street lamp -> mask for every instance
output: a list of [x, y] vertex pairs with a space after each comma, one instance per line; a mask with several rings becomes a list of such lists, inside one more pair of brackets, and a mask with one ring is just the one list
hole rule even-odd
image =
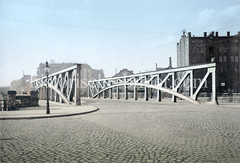
[[50, 70], [50, 68], [47, 61], [46, 62], [46, 67], [44, 68], [47, 79], [47, 109], [46, 114], [50, 114], [49, 103], [49, 97], [48, 84], [48, 77]]

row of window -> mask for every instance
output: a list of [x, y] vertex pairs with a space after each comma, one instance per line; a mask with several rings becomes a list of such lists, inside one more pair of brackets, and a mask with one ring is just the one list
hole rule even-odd
[[[233, 62], [237, 62], [238, 64], [239, 60], [239, 57], [237, 56], [230, 56], [230, 61]], [[219, 62], [227, 62], [227, 57], [225, 56], [219, 56]]]
[[[218, 43], [223, 44], [227, 42], [236, 43], [240, 42], [239, 41], [238, 38], [236, 39], [231, 39], [230, 41], [224, 40], [217, 40], [213, 43]], [[201, 39], [202, 40], [194, 40], [194, 39], [190, 42], [194, 44], [195, 42], [197, 44], [205, 42], [206, 44], [207, 42]]]
[[[220, 68], [220, 72], [223, 73], [224, 72], [228, 72], [227, 66], [221, 66]], [[234, 70], [234, 72], [238, 72], [239, 71], [239, 67], [237, 65], [233, 68], [231, 68], [231, 71]]]
[[[227, 52], [227, 48], [225, 47], [219, 47], [219, 52]], [[235, 47], [231, 47], [230, 50], [232, 52], [238, 52], [238, 47], [237, 46]]]
[[[202, 47], [193, 47], [191, 50], [191, 52], [203, 52], [204, 50], [204, 48]], [[219, 47], [219, 52], [227, 52], [227, 48], [225, 47]], [[232, 53], [237, 52], [238, 52], [238, 47], [231, 47], [230, 52], [234, 52]]]
[[202, 47], [193, 47], [191, 51], [194, 52], [203, 52], [204, 50], [204, 48]]

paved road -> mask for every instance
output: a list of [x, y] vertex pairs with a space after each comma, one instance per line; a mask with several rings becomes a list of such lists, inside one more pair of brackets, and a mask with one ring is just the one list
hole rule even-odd
[[0, 121], [1, 128], [0, 143], [0, 162], [87, 162], [91, 163], [96, 162], [147, 162], [151, 163], [160, 162], [217, 162], [230, 163], [239, 162], [240, 158], [240, 109], [239, 104], [225, 104], [221, 106], [201, 105], [195, 105], [181, 102], [171, 105], [168, 103], [147, 102], [139, 101], [135, 102], [131, 100], [127, 101], [119, 100], [87, 100], [83, 105], [92, 105], [100, 107], [100, 111], [91, 114], [60, 118], [27, 120], [6, 120]]

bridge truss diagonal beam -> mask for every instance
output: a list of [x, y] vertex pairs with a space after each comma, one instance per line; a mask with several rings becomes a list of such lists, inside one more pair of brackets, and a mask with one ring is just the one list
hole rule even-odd
[[[50, 91], [50, 100], [52, 100], [58, 102], [63, 102], [69, 104], [75, 103], [77, 105], [81, 105], [80, 93], [81, 71], [81, 64], [76, 64], [74, 65], [62, 70], [49, 75], [48, 82], [49, 87]], [[43, 100], [46, 100], [46, 87], [47, 79], [45, 75], [44, 77], [35, 80], [31, 82], [32, 89], [40, 91], [39, 92], [39, 98]]]
[[[133, 86], [134, 98], [136, 100], [138, 99], [137, 94], [138, 88], [145, 88], [144, 96], [146, 101], [148, 100], [149, 89], [157, 90], [157, 97], [158, 101], [161, 101], [161, 93], [164, 92], [172, 95], [173, 102], [176, 102], [176, 98], [182, 99], [187, 101], [191, 103], [197, 104], [201, 103], [197, 99], [201, 90], [203, 89], [204, 83], [206, 83], [211, 73], [212, 78], [210, 78], [212, 87], [211, 90], [212, 95], [212, 99], [211, 103], [217, 104], [216, 87], [216, 63], [211, 63], [209, 64], [199, 65], [170, 69], [159, 71], [150, 72], [112, 78], [108, 78], [97, 80], [93, 80], [88, 82], [88, 89], [89, 97], [96, 98], [103, 94], [104, 98], [106, 98], [106, 94], [109, 94], [110, 99], [112, 99], [112, 95], [113, 89], [116, 89], [117, 99], [119, 99], [119, 91], [121, 87], [124, 87], [123, 91], [125, 95], [125, 99], [128, 100], [128, 92], [131, 86]], [[194, 79], [195, 81], [194, 75], [197, 70], [204, 72], [204, 76], [201, 78], [201, 82], [194, 88]], [[186, 82], [189, 86], [187, 91], [189, 92], [187, 96], [181, 89]]]

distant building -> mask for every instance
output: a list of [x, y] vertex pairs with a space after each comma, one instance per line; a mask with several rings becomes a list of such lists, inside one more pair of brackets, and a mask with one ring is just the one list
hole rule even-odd
[[172, 59], [173, 58], [169, 57], [169, 66], [167, 67], [158, 67], [156, 62], [156, 71], [159, 71], [168, 69], [172, 69], [173, 68], [172, 65]]
[[[61, 70], [71, 66], [75, 64], [76, 63], [49, 63], [50, 69], [49, 75], [50, 74], [52, 74], [53, 73]], [[40, 78], [44, 76], [45, 76], [45, 72], [44, 69], [46, 65], [45, 63], [40, 63], [38, 68], [37, 69], [37, 77]]]
[[204, 32], [204, 36], [202, 37], [191, 36], [190, 32], [186, 35], [184, 31], [180, 41], [177, 45], [177, 66], [180, 67], [214, 62], [217, 63], [217, 88], [218, 92], [227, 92], [229, 89], [234, 92], [240, 92], [240, 32], [236, 35], [230, 35], [230, 32], [227, 32], [227, 36], [219, 36], [217, 32], [211, 32], [208, 36], [206, 31]]
[[30, 75], [23, 75], [23, 77], [21, 79], [17, 80], [13, 80], [10, 84], [10, 88], [11, 90], [15, 90], [17, 93], [18, 94], [30, 94], [31, 89], [30, 87], [30, 83], [32, 79], [32, 76]]
[[[2, 94], [6, 95], [7, 93], [10, 89], [11, 88], [7, 86], [5, 87], [0, 87], [0, 94]], [[0, 99], [1, 99], [1, 98], [0, 97]]]
[[113, 76], [113, 77], [117, 77], [124, 76], [133, 75], [134, 74], [133, 71], [126, 69], [121, 69], [123, 70], [119, 70], [121, 71]]

